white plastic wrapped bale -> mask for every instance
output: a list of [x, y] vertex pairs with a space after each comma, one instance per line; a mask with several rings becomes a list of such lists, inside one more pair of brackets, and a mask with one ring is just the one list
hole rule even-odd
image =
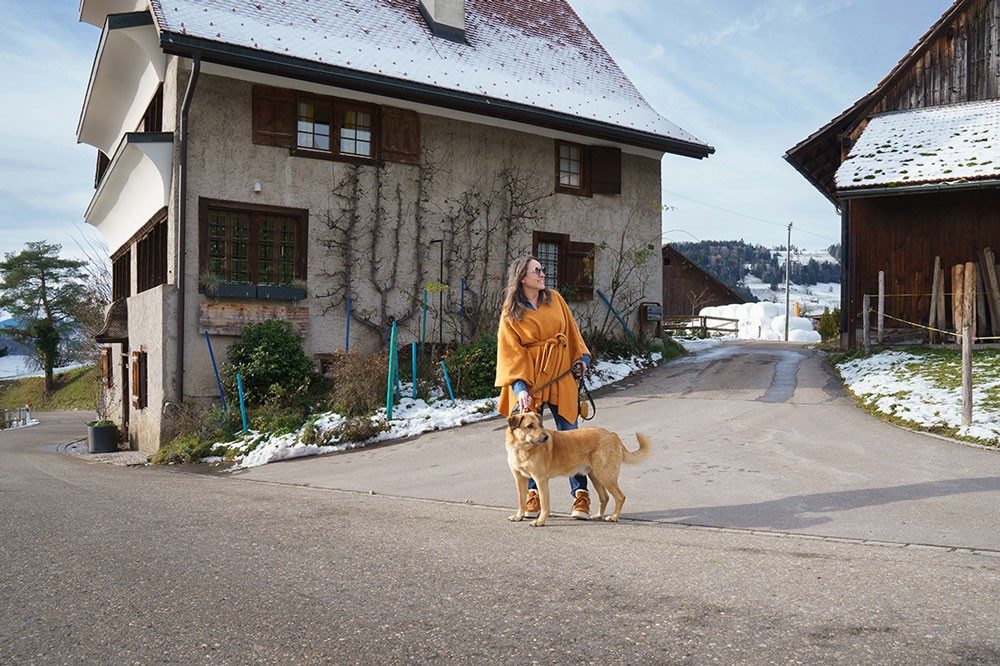
[[793, 330], [789, 329], [789, 341], [811, 343], [818, 343], [822, 341], [821, 335], [815, 330], [808, 330], [797, 329]]
[[[784, 339], [785, 318], [783, 305], [771, 302], [761, 302], [757, 303], [735, 304], [721, 306], [710, 306], [700, 309], [699, 316], [707, 317], [709, 327], [719, 327], [727, 323], [713, 318], [738, 319], [736, 337], [745, 340], [760, 340], [779, 341]], [[813, 329], [812, 321], [803, 317], [792, 317], [789, 321], [789, 340], [800, 342], [818, 342], [822, 339]]]
[[[795, 330], [812, 331], [813, 329], [812, 321], [807, 318], [791, 316], [788, 327], [789, 331]], [[779, 334], [783, 337], [785, 328], [785, 315], [781, 314], [773, 318], [771, 324], [772, 331]]]

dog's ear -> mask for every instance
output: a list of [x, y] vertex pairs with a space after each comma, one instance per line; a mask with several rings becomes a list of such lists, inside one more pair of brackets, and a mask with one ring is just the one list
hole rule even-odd
[[508, 419], [508, 425], [511, 430], [518, 428], [521, 422], [523, 415], [522, 413], [513, 413]]

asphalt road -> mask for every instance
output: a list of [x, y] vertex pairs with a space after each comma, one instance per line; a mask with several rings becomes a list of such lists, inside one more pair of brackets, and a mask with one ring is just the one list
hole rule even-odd
[[80, 436], [80, 415], [42, 415], [42, 425], [0, 435], [0, 663], [410, 663], [427, 661], [505, 663], [999, 663], [995, 616], [999, 593], [997, 454], [911, 434], [876, 423], [853, 408], [814, 359], [792, 348], [756, 347], [669, 365], [599, 399], [600, 424], [626, 432], [647, 430], [660, 445], [652, 461], [623, 472], [627, 519], [617, 525], [580, 522], [557, 515], [541, 530], [506, 522], [512, 501], [496, 420], [369, 451], [275, 465], [239, 474], [190, 474], [170, 468], [123, 468], [58, 454], [55, 444]]

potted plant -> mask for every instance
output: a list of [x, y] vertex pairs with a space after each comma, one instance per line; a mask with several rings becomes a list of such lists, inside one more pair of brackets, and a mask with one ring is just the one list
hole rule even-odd
[[88, 451], [91, 453], [108, 453], [118, 451], [118, 433], [117, 424], [111, 420], [105, 419], [98, 419], [93, 421], [87, 422], [88, 432]]

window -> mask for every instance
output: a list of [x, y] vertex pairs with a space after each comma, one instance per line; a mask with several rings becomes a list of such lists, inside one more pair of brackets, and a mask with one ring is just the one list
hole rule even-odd
[[147, 386], [148, 375], [147, 372], [147, 352], [143, 351], [133, 351], [131, 354], [131, 388], [132, 406], [136, 409], [143, 409], [148, 405]]
[[97, 152], [97, 159], [95, 173], [94, 186], [95, 190], [100, 184], [110, 164], [110, 159], [106, 154], [99, 150]]
[[568, 235], [534, 231], [533, 236], [533, 252], [546, 272], [546, 287], [557, 290], [569, 301], [588, 301], [594, 297], [595, 244], [571, 241]]
[[306, 278], [306, 266], [308, 211], [261, 206], [246, 206], [236, 203], [202, 200], [200, 208], [201, 273], [210, 273], [222, 283], [257, 285], [284, 285]]
[[343, 110], [339, 129], [340, 139], [340, 154], [345, 155], [351, 155], [365, 157], [372, 157], [372, 113], [355, 110]]
[[299, 101], [298, 106], [297, 137], [296, 145], [300, 148], [325, 151], [330, 150], [331, 108], [330, 103]]
[[589, 146], [561, 141], [555, 141], [555, 192], [588, 196], [595, 194], [608, 194], [617, 195], [621, 193], [621, 152], [619, 148], [604, 146]]
[[295, 155], [348, 161], [357, 160], [369, 161], [377, 159], [414, 164], [419, 163], [420, 151], [419, 116], [414, 111], [378, 106], [265, 86], [253, 86], [251, 95], [253, 140], [254, 145], [289, 147]]
[[137, 259], [137, 294], [167, 282], [167, 225], [165, 217], [153, 225], [150, 231], [136, 243]]
[[126, 298], [130, 296], [131, 284], [131, 251], [126, 249], [123, 253], [112, 259], [112, 301], [116, 301], [122, 298]]
[[162, 132], [163, 103], [163, 87], [161, 83], [149, 104], [136, 130], [138, 132]]

